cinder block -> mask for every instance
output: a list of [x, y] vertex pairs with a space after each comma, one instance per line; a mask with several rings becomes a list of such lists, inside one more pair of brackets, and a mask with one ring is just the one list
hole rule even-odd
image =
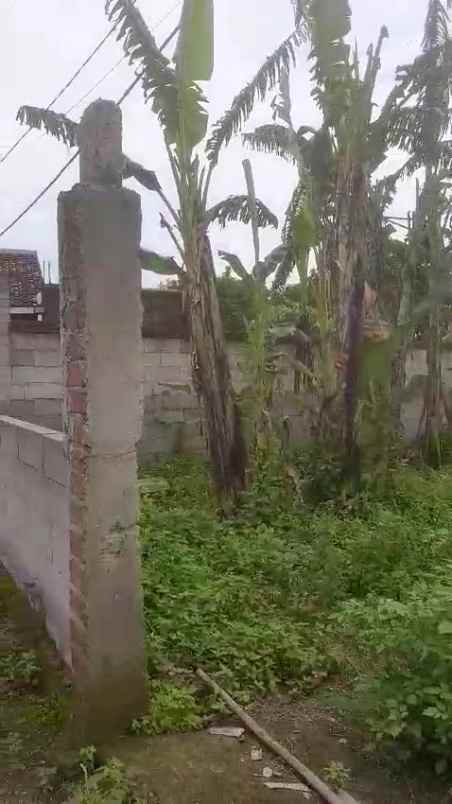
[[7, 424], [0, 421], [0, 452], [4, 455], [10, 455], [17, 457], [18, 452], [17, 439], [17, 431], [16, 427]]
[[32, 383], [24, 386], [24, 399], [62, 399], [63, 395], [63, 386], [55, 383]]
[[10, 416], [22, 419], [29, 421], [33, 420], [35, 413], [35, 403], [31, 400], [11, 400], [9, 404], [9, 414]]
[[18, 457], [21, 462], [38, 470], [42, 470], [43, 460], [43, 439], [41, 434], [34, 433], [32, 430], [25, 430], [17, 429]]
[[56, 416], [62, 413], [62, 400], [53, 398], [43, 399], [37, 399], [30, 404], [34, 404], [35, 412], [37, 416]]
[[153, 367], [160, 366], [160, 362], [161, 354], [156, 352], [143, 352], [143, 363], [144, 367]]
[[4, 366], [0, 365], [0, 384], [4, 384], [6, 385], [10, 383], [11, 381], [11, 370], [9, 366], [9, 365]]
[[21, 385], [11, 385], [9, 394], [11, 400], [21, 400], [25, 399], [25, 386]]
[[60, 383], [62, 380], [62, 370], [58, 367], [44, 367], [16, 366], [12, 368], [12, 380], [14, 384], [47, 383]]
[[35, 351], [35, 365], [41, 367], [61, 367], [61, 359], [60, 352], [55, 350], [56, 351]]
[[20, 349], [13, 348], [11, 351], [11, 366], [26, 366], [30, 367], [35, 365], [35, 351], [31, 349], [24, 350]]
[[15, 349], [50, 351], [60, 351], [60, 339], [58, 334], [54, 333], [33, 333], [11, 332], [11, 344]]
[[3, 340], [0, 340], [0, 366], [10, 366], [10, 351], [8, 343], [4, 345]]
[[69, 465], [66, 453], [64, 440], [58, 440], [49, 437], [43, 439], [44, 457], [44, 473], [47, 478], [63, 486], [68, 486], [69, 469]]
[[16, 349], [21, 350], [32, 350], [35, 348], [37, 335], [28, 333], [11, 332], [11, 346]]
[[181, 339], [145, 339], [143, 343], [144, 351], [148, 353], [175, 353], [180, 352]]
[[189, 341], [184, 340], [180, 341], [180, 352], [187, 355], [191, 357], [192, 349], [192, 345], [190, 341]]
[[168, 394], [169, 395], [162, 395], [161, 404], [162, 409], [166, 411], [171, 410], [177, 410], [182, 411], [185, 409], [193, 409], [195, 410], [199, 408], [199, 404], [195, 394], [186, 393], [181, 391]]
[[182, 353], [162, 353], [160, 356], [161, 367], [170, 367], [185, 368], [190, 369], [191, 363], [189, 356]]

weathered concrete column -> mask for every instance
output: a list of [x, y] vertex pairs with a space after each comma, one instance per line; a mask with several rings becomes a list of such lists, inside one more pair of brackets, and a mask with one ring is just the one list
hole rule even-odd
[[0, 414], [8, 414], [9, 409], [11, 382], [10, 347], [9, 329], [10, 313], [10, 304], [9, 273], [0, 271]]
[[59, 197], [59, 221], [62, 342], [64, 369], [65, 425], [68, 435], [70, 465], [71, 631], [72, 664], [85, 738], [93, 740], [127, 725], [145, 706], [145, 669], [143, 621], [137, 538], [137, 516], [138, 508], [136, 444], [140, 436], [142, 412], [141, 278], [137, 257], [141, 231], [140, 196], [121, 187], [121, 112], [114, 103], [99, 100], [88, 108], [80, 124], [81, 183]]

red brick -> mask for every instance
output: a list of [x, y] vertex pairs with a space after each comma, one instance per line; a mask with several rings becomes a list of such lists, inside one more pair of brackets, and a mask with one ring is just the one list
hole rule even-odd
[[86, 623], [87, 612], [86, 608], [86, 604], [83, 596], [79, 590], [71, 586], [70, 595], [70, 606], [71, 614], [76, 616], [81, 623]]
[[75, 362], [69, 364], [67, 371], [66, 378], [66, 385], [70, 388], [81, 388], [84, 384], [84, 364], [79, 362]]
[[81, 531], [83, 531], [84, 528], [87, 510], [82, 501], [77, 497], [73, 495], [70, 502], [70, 518], [71, 526]]
[[71, 556], [70, 561], [70, 580], [73, 587], [80, 590], [82, 589], [83, 575], [83, 566], [79, 559], [74, 556]]
[[76, 558], [80, 561], [83, 561], [84, 555], [85, 541], [85, 537], [84, 533], [79, 530], [75, 528], [71, 528], [70, 533], [70, 555]]
[[72, 646], [76, 646], [82, 649], [86, 647], [86, 628], [83, 624], [78, 618], [76, 614], [72, 615], [71, 613], [70, 624], [70, 638]]
[[72, 388], [68, 392], [69, 402], [69, 410], [71, 413], [82, 414], [87, 414], [87, 395], [85, 391]]

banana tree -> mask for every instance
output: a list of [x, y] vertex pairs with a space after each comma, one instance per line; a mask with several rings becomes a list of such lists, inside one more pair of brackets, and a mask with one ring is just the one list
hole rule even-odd
[[450, 106], [452, 71], [452, 41], [450, 37], [448, 9], [452, 7], [452, 0], [428, 0], [421, 55], [410, 65], [398, 69], [398, 101], [396, 107], [389, 110], [389, 144], [405, 149], [410, 156], [409, 164], [410, 172], [422, 167], [425, 174], [424, 185], [419, 197], [412, 236], [412, 246], [420, 262], [427, 251], [429, 296], [431, 301], [429, 315], [427, 355], [428, 377], [425, 390], [424, 410], [421, 431], [428, 453], [439, 455], [439, 437], [442, 424], [441, 327], [441, 307], [439, 290], [449, 281], [442, 222], [446, 210], [450, 208], [448, 182], [452, 165], [451, 156], [452, 141], [447, 139], [452, 122]]
[[[239, 415], [231, 380], [216, 290], [213, 258], [207, 228], [216, 217], [235, 221], [246, 213], [246, 200], [227, 201], [209, 210], [208, 202], [211, 180], [222, 148], [231, 138], [240, 120], [247, 119], [256, 96], [263, 97], [275, 85], [283, 68], [294, 58], [300, 34], [293, 32], [266, 62], [242, 95], [214, 128], [203, 155], [202, 145], [208, 126], [206, 99], [198, 82], [210, 80], [213, 69], [213, 0], [184, 0], [177, 45], [172, 61], [163, 55], [138, 8], [132, 0], [106, 0], [106, 14], [118, 26], [118, 36], [131, 63], [138, 67], [145, 96], [159, 120], [178, 199], [178, 209], [174, 208], [162, 188], [154, 172], [124, 158], [124, 178], [134, 176], [144, 187], [157, 195], [166, 209], [160, 219], [172, 242], [177, 256], [163, 257], [153, 252], [141, 252], [143, 267], [164, 274], [183, 273], [193, 348], [193, 379], [203, 403], [207, 426], [209, 450], [217, 488], [226, 505], [245, 484], [246, 454]], [[76, 125], [61, 116], [30, 107], [22, 107], [18, 116], [25, 124], [44, 128], [72, 145], [76, 145]]]

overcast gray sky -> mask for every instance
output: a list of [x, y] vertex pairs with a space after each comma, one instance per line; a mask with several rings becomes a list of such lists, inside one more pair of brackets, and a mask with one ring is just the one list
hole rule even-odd
[[[0, 156], [23, 130], [14, 120], [20, 104], [46, 106], [109, 29], [102, 0], [0, 0], [2, 25], [0, 32]], [[211, 122], [215, 121], [264, 60], [291, 30], [293, 22], [290, 0], [216, 0], [216, 56], [214, 77], [208, 91]], [[387, 24], [391, 38], [385, 44], [376, 100], [383, 100], [392, 86], [396, 65], [410, 61], [418, 53], [427, 0], [352, 0], [353, 27], [363, 58], [370, 42], [376, 40], [381, 24]], [[11, 221], [68, 159], [68, 149], [38, 132], [32, 132], [20, 147], [0, 168], [0, 230]], [[37, 249], [41, 260], [52, 261], [54, 278], [57, 274], [56, 200], [59, 191], [69, 188], [78, 179], [75, 165], [32, 211], [0, 241], [0, 248]], [[124, 105], [124, 149], [131, 157], [156, 170], [162, 183], [173, 191], [158, 126], [149, 107], [144, 106], [141, 89], [137, 88]], [[294, 170], [288, 165], [268, 156], [251, 154], [258, 194], [282, 220], [295, 180]], [[54, 109], [66, 112], [122, 55], [121, 45], [111, 38]], [[212, 189], [212, 203], [232, 193], [243, 192], [244, 183], [241, 162], [245, 154], [238, 138], [224, 153]], [[173, 0], [137, 0], [141, 11], [161, 42], [177, 23], [181, 6]], [[318, 122], [311, 97], [305, 48], [292, 81], [295, 120], [298, 125]], [[170, 254], [172, 245], [159, 226], [157, 199], [150, 194], [143, 194], [143, 245]], [[252, 260], [251, 233], [238, 224], [225, 230], [212, 229], [214, 248], [239, 252], [244, 262]], [[77, 120], [87, 103], [99, 97], [117, 100], [134, 76], [127, 63], [123, 63], [72, 115]], [[395, 204], [394, 214], [405, 214], [413, 205], [411, 184], [402, 187]], [[247, 128], [270, 120], [269, 105], [258, 107]], [[268, 231], [263, 238], [264, 248], [269, 250], [277, 241], [277, 235]], [[398, 165], [398, 156], [393, 156], [391, 167]], [[170, 10], [169, 17], [157, 25]], [[145, 284], [151, 283], [147, 274]]]

